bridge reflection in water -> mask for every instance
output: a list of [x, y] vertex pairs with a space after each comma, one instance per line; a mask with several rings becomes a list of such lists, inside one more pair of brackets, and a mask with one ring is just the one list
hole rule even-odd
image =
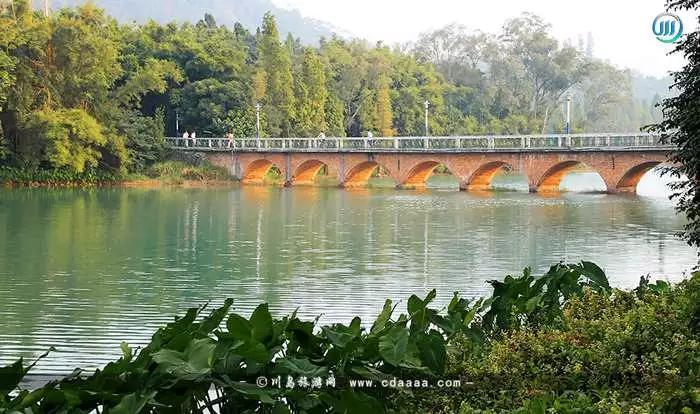
[[635, 192], [638, 183], [645, 173], [667, 161], [668, 153], [674, 148], [660, 142], [659, 136], [650, 134], [585, 134], [581, 135], [534, 135], [512, 136], [371, 138], [274, 138], [252, 139], [199, 138], [195, 139], [167, 138], [168, 144], [176, 150], [199, 153], [214, 164], [225, 168], [236, 178], [245, 183], [263, 183], [273, 167], [280, 171], [283, 185], [312, 185], [322, 171], [331, 177], [337, 177], [338, 186], [351, 188], [367, 186], [370, 178], [380, 169], [398, 188], [423, 188], [439, 166], [445, 166], [458, 180], [461, 189], [472, 191], [490, 190], [495, 176], [504, 171], [511, 171], [527, 176], [529, 190], [533, 192], [557, 192], [565, 176], [574, 171], [586, 171], [597, 172], [603, 180], [608, 192]]

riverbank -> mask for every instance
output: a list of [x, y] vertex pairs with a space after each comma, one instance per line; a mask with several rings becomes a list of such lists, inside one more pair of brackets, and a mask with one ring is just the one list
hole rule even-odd
[[102, 170], [90, 170], [80, 173], [59, 169], [24, 168], [0, 166], [0, 187], [13, 188], [67, 188], [100, 187], [150, 188], [173, 187], [188, 188], [231, 187], [237, 185], [238, 181], [233, 179], [224, 168], [217, 167], [205, 162], [200, 165], [193, 165], [178, 161], [165, 161], [154, 165], [142, 173], [123, 174], [119, 172], [110, 172]]

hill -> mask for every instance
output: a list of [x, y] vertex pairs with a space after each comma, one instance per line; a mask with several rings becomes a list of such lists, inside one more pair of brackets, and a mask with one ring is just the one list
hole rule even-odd
[[[263, 16], [266, 12], [271, 11], [276, 17], [281, 33], [285, 34], [291, 32], [305, 44], [316, 44], [321, 37], [328, 38], [340, 31], [327, 23], [302, 16], [298, 10], [290, 10], [276, 6], [271, 0], [163, 0], [157, 1], [129, 0], [90, 0], [94, 3], [122, 22], [136, 22], [141, 23], [152, 19], [160, 23], [165, 23], [173, 21], [182, 21], [196, 22], [203, 18], [204, 14], [208, 13], [214, 16], [218, 23], [232, 27], [234, 22], [239, 22], [253, 32], [259, 26]], [[51, 5], [53, 9], [76, 6], [84, 3], [88, 0], [52, 0]], [[41, 7], [42, 0], [34, 0], [36, 7]]]

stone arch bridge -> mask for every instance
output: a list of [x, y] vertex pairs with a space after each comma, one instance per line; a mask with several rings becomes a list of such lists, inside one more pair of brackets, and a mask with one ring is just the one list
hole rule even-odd
[[609, 192], [634, 192], [639, 181], [646, 172], [667, 161], [667, 155], [673, 148], [660, 143], [658, 136], [647, 134], [600, 134], [596, 135], [543, 135], [521, 136], [447, 137], [368, 138], [286, 138], [238, 139], [204, 138], [193, 139], [167, 138], [168, 142], [173, 149], [200, 153], [214, 164], [226, 168], [233, 176], [245, 183], [263, 183], [268, 172], [275, 166], [279, 169], [286, 185], [311, 185], [324, 167], [329, 176], [336, 177], [341, 187], [364, 187], [372, 175], [381, 166], [400, 188], [422, 188], [439, 165], [445, 165], [460, 182], [460, 187], [465, 190], [488, 190], [495, 175], [505, 169], [521, 173], [528, 177], [530, 190], [534, 192], [557, 192], [564, 175], [576, 170], [597, 172], [603, 179]]

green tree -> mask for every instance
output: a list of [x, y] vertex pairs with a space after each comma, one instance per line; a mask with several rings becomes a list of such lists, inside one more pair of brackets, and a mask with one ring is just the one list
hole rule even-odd
[[105, 16], [103, 11], [89, 3], [77, 9], [62, 9], [55, 19], [51, 36], [47, 45], [46, 63], [48, 70], [48, 79], [43, 79], [52, 87], [48, 102], [48, 106], [80, 107], [94, 113], [97, 108], [107, 100], [109, 91], [122, 74], [122, 68], [119, 61], [121, 43], [115, 20]]
[[537, 16], [525, 12], [521, 17], [510, 20], [506, 23], [501, 39], [504, 43], [510, 57], [517, 59], [517, 63], [521, 65], [524, 77], [527, 81], [527, 87], [526, 92], [529, 99], [529, 112], [532, 117], [542, 119], [542, 132], [545, 132], [553, 107], [559, 104], [564, 93], [579, 82], [585, 75], [587, 68], [583, 61], [583, 56], [575, 49], [571, 47], [560, 47], [557, 41], [547, 33], [550, 27]]
[[42, 159], [55, 168], [67, 167], [75, 172], [81, 172], [90, 167], [96, 167], [102, 157], [101, 149], [109, 142], [97, 120], [81, 109], [61, 110], [43, 110], [32, 113], [27, 122], [26, 127], [36, 138], [39, 150], [43, 155]]
[[296, 78], [297, 102], [297, 130], [300, 135], [310, 137], [316, 136], [321, 132], [326, 133], [328, 129], [326, 122], [326, 109], [328, 94], [323, 64], [317, 53], [313, 50], [305, 47], [302, 57], [300, 73]]
[[389, 79], [385, 76], [381, 76], [378, 81], [378, 88], [376, 94], [376, 126], [380, 135], [386, 137], [393, 137], [396, 133], [393, 127], [393, 116], [389, 86]]
[[272, 136], [290, 136], [295, 118], [295, 105], [294, 88], [290, 56], [287, 50], [280, 44], [279, 34], [275, 20], [271, 13], [267, 13], [264, 17], [260, 36], [258, 44], [259, 56], [258, 66], [260, 71], [264, 72], [267, 83], [265, 94], [261, 100], [266, 105], [264, 109], [267, 115], [267, 132]]
[[[668, 171], [678, 180], [672, 185], [679, 212], [685, 213], [689, 221], [685, 228], [685, 236], [690, 244], [700, 246], [700, 116], [698, 110], [700, 106], [700, 30], [687, 35], [674, 51], [674, 53], [683, 55], [688, 62], [682, 70], [673, 74], [674, 85], [680, 92], [678, 96], [665, 99], [663, 103], [664, 120], [650, 129], [654, 131], [661, 132], [664, 140], [678, 146], [669, 159], [673, 164]], [[667, 4], [669, 10], [700, 10], [700, 2], [696, 0], [670, 0]], [[688, 179], [681, 179], [684, 175]]]

